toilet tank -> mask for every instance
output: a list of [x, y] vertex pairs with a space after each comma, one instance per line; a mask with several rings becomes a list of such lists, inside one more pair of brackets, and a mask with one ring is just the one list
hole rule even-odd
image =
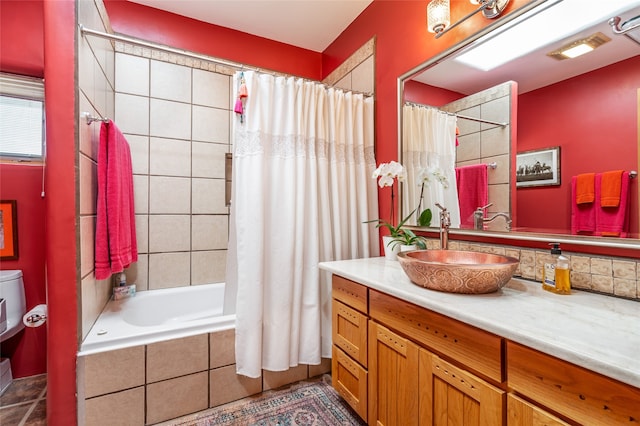
[[[21, 270], [2, 270], [0, 273], [0, 299], [4, 299], [3, 308], [4, 311], [1, 315], [3, 319], [6, 317], [6, 331], [8, 332], [13, 329], [13, 334], [23, 327], [15, 327], [22, 324], [22, 318], [26, 311], [26, 304], [23, 280]], [[3, 340], [7, 337], [8, 336], [3, 336]]]

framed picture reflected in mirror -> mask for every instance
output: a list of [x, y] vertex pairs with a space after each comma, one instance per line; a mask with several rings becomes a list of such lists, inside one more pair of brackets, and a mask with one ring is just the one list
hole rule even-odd
[[516, 188], [542, 186], [549, 186], [560, 185], [560, 146], [547, 148], [517, 153], [516, 160]]

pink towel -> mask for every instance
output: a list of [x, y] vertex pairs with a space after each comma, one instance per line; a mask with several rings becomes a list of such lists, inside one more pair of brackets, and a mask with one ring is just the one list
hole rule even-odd
[[121, 272], [137, 259], [137, 247], [135, 225], [132, 166], [129, 144], [113, 122], [102, 123], [100, 133], [100, 142], [98, 156], [98, 189], [95, 248], [95, 275], [98, 280], [109, 278], [111, 274]]
[[485, 207], [488, 203], [488, 189], [487, 164], [474, 165], [464, 166], [456, 168], [456, 178], [460, 212], [461, 228], [469, 228], [473, 229], [474, 225], [473, 213], [479, 207]]
[[571, 180], [571, 230], [572, 234], [593, 235], [596, 229], [596, 209], [599, 208], [599, 201], [588, 203], [582, 203], [578, 204], [577, 199], [577, 194], [578, 178], [574, 175]]
[[629, 213], [628, 209], [629, 205], [629, 173], [624, 171], [620, 183], [620, 198], [619, 205], [615, 207], [604, 206], [600, 204], [602, 189], [602, 183], [603, 173], [596, 174], [595, 185], [595, 196], [598, 203], [595, 217], [596, 221], [596, 234], [606, 236], [627, 237], [629, 229]]

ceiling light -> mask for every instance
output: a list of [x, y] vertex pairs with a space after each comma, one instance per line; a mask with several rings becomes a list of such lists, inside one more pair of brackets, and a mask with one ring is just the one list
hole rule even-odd
[[472, 5], [480, 5], [480, 7], [465, 16], [450, 26], [450, 15], [449, 0], [432, 0], [427, 7], [427, 27], [429, 32], [436, 34], [435, 38], [438, 38], [448, 31], [465, 21], [480, 11], [487, 18], [494, 18], [499, 16], [504, 10], [509, 2], [509, 0], [469, 0]]
[[599, 2], [598, 7], [585, 7], [584, 0], [565, 0], [561, 1], [553, 1], [534, 9], [517, 20], [518, 25], [507, 25], [503, 30], [499, 29], [493, 31], [483, 38], [477, 46], [458, 56], [455, 60], [477, 69], [488, 71], [519, 57], [557, 41], [575, 34], [596, 23], [605, 21], [613, 15], [637, 5], [637, 0], [610, 0]]
[[612, 39], [599, 32], [588, 37], [577, 40], [567, 44], [556, 50], [547, 54], [549, 56], [559, 60], [567, 59], [576, 57], [592, 51], [603, 44], [608, 42]]

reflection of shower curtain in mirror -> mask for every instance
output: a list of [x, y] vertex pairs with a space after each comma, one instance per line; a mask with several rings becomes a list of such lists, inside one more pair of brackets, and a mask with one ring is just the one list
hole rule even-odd
[[236, 368], [238, 373], [252, 377], [259, 377], [262, 370], [281, 371], [300, 364], [319, 364], [322, 356], [329, 357], [331, 332], [330, 311], [330, 282], [327, 275], [319, 271], [318, 262], [379, 255], [378, 231], [362, 222], [378, 215], [377, 186], [371, 175], [375, 168], [374, 148], [373, 99], [328, 88], [320, 84], [291, 77], [281, 77], [244, 71], [248, 91], [242, 124], [238, 118], [235, 123], [230, 235], [227, 266], [227, 306], [236, 289]]
[[[420, 206], [421, 183], [420, 176], [422, 170], [439, 171], [446, 177], [447, 187], [435, 178], [432, 173], [428, 173], [429, 181], [424, 187], [421, 210], [430, 208], [433, 214], [432, 226], [438, 226], [438, 209], [435, 205], [436, 201], [449, 210], [451, 218], [451, 227], [458, 228], [460, 224], [459, 204], [456, 186], [455, 167], [455, 158], [456, 116], [438, 110], [434, 108], [408, 104], [403, 106], [403, 123], [402, 160], [407, 172], [407, 180], [403, 183], [402, 194], [402, 211], [404, 216]], [[415, 216], [408, 224], [415, 224]]]

